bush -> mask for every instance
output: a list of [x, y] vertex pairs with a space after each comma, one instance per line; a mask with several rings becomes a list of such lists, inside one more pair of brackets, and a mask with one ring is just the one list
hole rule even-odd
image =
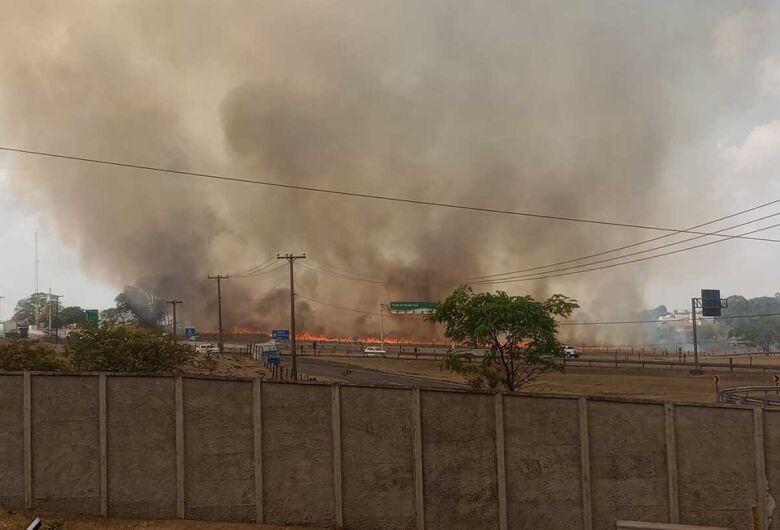
[[127, 325], [103, 324], [99, 328], [75, 330], [69, 334], [66, 340], [66, 349], [72, 365], [77, 369], [91, 371], [146, 372], [154, 373], [171, 371], [180, 365], [191, 362], [195, 352], [185, 344], [174, 342], [172, 337], [157, 330], [151, 330]]
[[0, 343], [0, 370], [9, 371], [22, 371], [26, 370], [41, 371], [60, 371], [67, 368], [66, 362], [59, 358], [55, 350], [45, 345], [36, 342], [22, 340], [6, 343]]

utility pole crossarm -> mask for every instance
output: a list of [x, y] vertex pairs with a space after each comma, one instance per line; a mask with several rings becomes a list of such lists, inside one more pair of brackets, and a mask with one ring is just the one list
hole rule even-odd
[[291, 312], [290, 327], [290, 340], [292, 360], [291, 373], [293, 380], [297, 381], [297, 363], [296, 340], [295, 307], [294, 274], [294, 262], [298, 259], [306, 259], [306, 254], [296, 255], [288, 253], [286, 254], [277, 254], [277, 259], [284, 259], [288, 261], [290, 269], [290, 308]]

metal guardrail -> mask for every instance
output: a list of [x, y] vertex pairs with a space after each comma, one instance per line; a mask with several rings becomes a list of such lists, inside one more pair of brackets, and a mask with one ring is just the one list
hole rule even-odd
[[[695, 368], [695, 363], [691, 361], [620, 359], [594, 358], [565, 359], [565, 365], [576, 365], [592, 367], [613, 367], [617, 368], [638, 367], [642, 368], [649, 367], [668, 367], [669, 369], [680, 368]], [[780, 373], [780, 364], [753, 364], [752, 360], [748, 363], [734, 363], [731, 358], [728, 363], [706, 362], [700, 362], [699, 365], [702, 369], [710, 369], [728, 371], [732, 372], [737, 371], [746, 371], [767, 373], [768, 372], [776, 372]]]
[[767, 385], [763, 386], [756, 386], [734, 387], [718, 391], [718, 398], [719, 402], [740, 404], [754, 405], [771, 408], [780, 407], [780, 385]]

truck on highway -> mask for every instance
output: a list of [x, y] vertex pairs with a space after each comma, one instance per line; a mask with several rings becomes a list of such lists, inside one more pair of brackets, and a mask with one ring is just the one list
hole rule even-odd
[[278, 346], [275, 342], [269, 342], [267, 343], [253, 344], [252, 357], [258, 361], [267, 362], [274, 365], [279, 365], [281, 361], [281, 355]]

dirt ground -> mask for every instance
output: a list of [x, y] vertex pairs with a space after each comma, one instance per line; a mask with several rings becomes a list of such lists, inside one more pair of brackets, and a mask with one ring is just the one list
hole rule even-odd
[[0, 510], [0, 530], [12, 530], [25, 529], [36, 515], [44, 522], [43, 530], [133, 530], [137, 529], [152, 530], [294, 530], [301, 530], [313, 527], [287, 527], [246, 523], [207, 522], [174, 520], [142, 520], [105, 518], [45, 513], [36, 513], [24, 511]]
[[[617, 396], [652, 399], [700, 402], [712, 402], [716, 400], [716, 389], [713, 375], [719, 376], [718, 388], [722, 390], [730, 387], [773, 384], [773, 373], [750, 373], [706, 372], [699, 376], [690, 375], [686, 369], [675, 370], [652, 368], [641, 369], [568, 367], [565, 373], [552, 372], [544, 375], [523, 390], [535, 392], [567, 394]], [[423, 377], [462, 382], [462, 377], [442, 369], [438, 361], [405, 360], [366, 358], [350, 358], [349, 363], [358, 366]], [[328, 360], [336, 362], [347, 362], [344, 358], [336, 357]]]

